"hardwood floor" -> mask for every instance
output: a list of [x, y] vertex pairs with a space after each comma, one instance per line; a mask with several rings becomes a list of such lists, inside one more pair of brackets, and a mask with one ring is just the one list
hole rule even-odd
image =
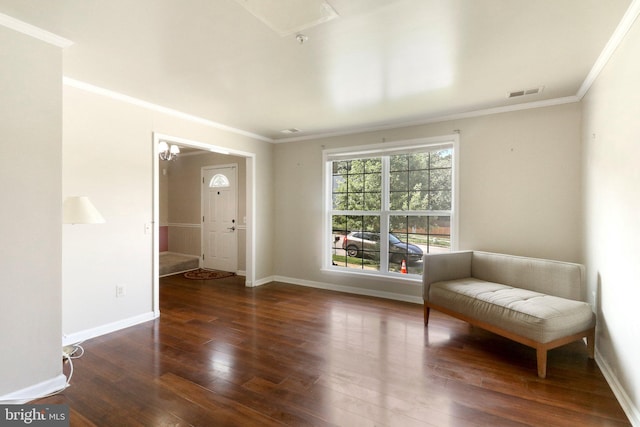
[[208, 281], [190, 280], [178, 275], [161, 278], [161, 318], [83, 343], [85, 355], [75, 361], [72, 386], [59, 395], [36, 402], [70, 405], [72, 426], [188, 426], [276, 426], [280, 425], [353, 426], [621, 426], [630, 424], [594, 361], [588, 359], [585, 346], [581, 341], [549, 352], [548, 378], [537, 378], [535, 351], [436, 312], [432, 312], [429, 328], [425, 329], [420, 305], [275, 283], [255, 288], [245, 288], [241, 277]]

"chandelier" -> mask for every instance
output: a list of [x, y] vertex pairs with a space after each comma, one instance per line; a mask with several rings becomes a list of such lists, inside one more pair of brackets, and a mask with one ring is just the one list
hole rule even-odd
[[169, 161], [174, 160], [178, 156], [180, 152], [180, 148], [176, 145], [173, 144], [169, 146], [169, 144], [165, 141], [160, 141], [158, 145], [159, 155], [161, 160]]

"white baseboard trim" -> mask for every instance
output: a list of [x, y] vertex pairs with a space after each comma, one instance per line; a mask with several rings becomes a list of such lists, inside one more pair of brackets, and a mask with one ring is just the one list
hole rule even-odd
[[632, 425], [633, 426], [640, 426], [640, 411], [634, 404], [622, 386], [611, 368], [596, 347], [595, 355], [595, 359], [602, 373]]
[[159, 254], [172, 255], [178, 255], [191, 258], [195, 258], [199, 259], [200, 257], [197, 255], [190, 254], [178, 252], [167, 251], [163, 251], [158, 253], [161, 253]]
[[395, 293], [348, 286], [338, 285], [321, 282], [312, 281], [282, 276], [274, 276], [272, 280], [275, 281], [298, 285], [303, 286], [329, 290], [361, 295], [383, 298], [400, 301], [421, 304], [423, 304], [423, 300], [421, 297]]
[[53, 378], [8, 394], [0, 396], [0, 404], [23, 404], [28, 402], [60, 391], [66, 388], [67, 383], [67, 379], [65, 375], [61, 374]]
[[273, 276], [270, 276], [265, 278], [257, 280], [253, 283], [246, 286], [255, 287], [267, 284], [272, 282], [275, 280]]
[[157, 314], [153, 312], [149, 312], [143, 314], [114, 322], [78, 332], [63, 335], [63, 339], [62, 346], [69, 345], [77, 343], [126, 328], [155, 319], [159, 316], [159, 311]]

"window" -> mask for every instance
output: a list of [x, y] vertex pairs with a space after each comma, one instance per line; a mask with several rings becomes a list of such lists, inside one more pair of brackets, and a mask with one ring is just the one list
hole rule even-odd
[[230, 185], [229, 179], [224, 175], [222, 174], [217, 174], [212, 177], [212, 178], [209, 184], [210, 189], [211, 188], [224, 187], [229, 187]]
[[336, 270], [351, 271], [387, 275], [422, 275], [422, 257], [424, 253], [447, 252], [455, 247], [455, 184], [457, 135], [452, 137], [358, 147], [347, 150], [325, 150], [327, 193], [326, 205], [328, 230], [330, 245], [327, 267]]

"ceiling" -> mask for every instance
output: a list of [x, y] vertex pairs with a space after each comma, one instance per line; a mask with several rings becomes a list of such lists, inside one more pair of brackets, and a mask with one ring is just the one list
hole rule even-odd
[[[631, 3], [627, 0], [326, 0], [267, 0], [0, 0], [0, 12], [75, 42], [63, 51], [64, 76], [73, 79], [196, 116], [274, 141], [298, 140], [316, 136], [431, 121], [444, 117], [486, 109], [575, 96]], [[507, 99], [508, 92], [542, 88], [538, 94]], [[281, 130], [295, 128], [300, 132], [285, 134]], [[304, 43], [298, 42], [297, 34], [305, 35]]]

